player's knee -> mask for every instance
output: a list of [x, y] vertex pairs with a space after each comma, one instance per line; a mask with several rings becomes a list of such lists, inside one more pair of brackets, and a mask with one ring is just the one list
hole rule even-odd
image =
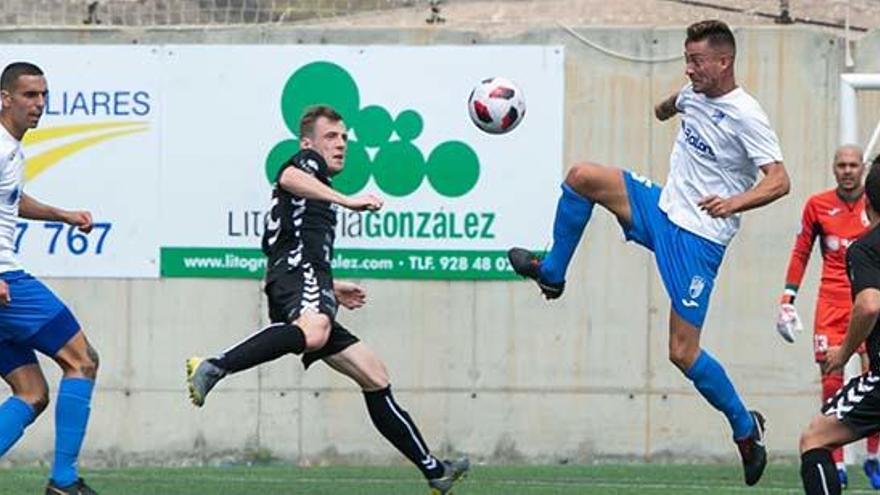
[[330, 325], [311, 325], [307, 327], [301, 327], [305, 337], [305, 343], [306, 351], [312, 351], [320, 349], [327, 343], [330, 333]]
[[802, 453], [817, 448], [828, 448], [829, 446], [823, 440], [820, 434], [819, 421], [821, 421], [821, 417], [814, 417], [806, 428], [801, 434], [799, 441], [799, 452]]
[[683, 371], [687, 370], [692, 366], [695, 359], [694, 353], [692, 351], [687, 345], [677, 345], [671, 342], [669, 349], [669, 353], [668, 357], [671, 363]]
[[380, 390], [386, 388], [390, 385], [390, 378], [386, 367], [382, 361], [377, 360], [370, 368], [366, 374], [366, 382], [363, 387], [366, 390]]
[[80, 374], [85, 377], [93, 380], [96, 379], [100, 360], [98, 353], [90, 344], [87, 344], [86, 352], [84, 356], [81, 356], [79, 360], [75, 365]]
[[87, 358], [83, 364], [83, 374], [90, 378], [94, 379], [96, 378], [100, 363], [100, 357], [97, 351], [88, 343], [86, 351]]
[[576, 190], [581, 191], [589, 190], [595, 181], [600, 166], [596, 164], [587, 162], [582, 162], [574, 165], [568, 172], [565, 181], [565, 183]]
[[799, 440], [799, 453], [803, 454], [803, 453], [813, 449], [817, 448], [815, 436], [810, 425], [801, 434]]
[[303, 332], [305, 339], [305, 345], [306, 351], [313, 351], [322, 348], [328, 341], [331, 329], [331, 324], [330, 320], [326, 315], [312, 311], [304, 311], [294, 322]]
[[93, 380], [96, 379], [99, 363], [99, 356], [97, 352], [91, 345], [87, 345], [85, 352], [69, 356], [65, 356], [58, 361], [65, 376], [85, 377]]
[[34, 413], [34, 417], [39, 416], [48, 406], [50, 401], [48, 391], [48, 389], [45, 388], [24, 394], [16, 395], [22, 400], [32, 407]]

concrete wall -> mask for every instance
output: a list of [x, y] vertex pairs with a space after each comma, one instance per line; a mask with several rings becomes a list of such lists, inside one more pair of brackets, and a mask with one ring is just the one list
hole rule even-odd
[[[704, 402], [666, 357], [668, 301], [647, 251], [625, 243], [611, 216], [597, 211], [571, 269], [565, 298], [550, 304], [528, 283], [363, 281], [370, 293], [370, 306], [340, 319], [379, 352], [390, 368], [397, 397], [418, 422], [427, 441], [441, 452], [464, 452], [489, 461], [587, 461], [598, 458], [664, 459], [668, 456], [736, 461], [727, 422]], [[54, 280], [47, 281], [72, 305], [102, 356], [101, 374], [85, 451], [87, 458], [110, 461], [195, 462], [224, 456], [273, 455], [302, 462], [400, 462], [400, 458], [371, 427], [361, 395], [352, 383], [319, 364], [306, 374], [292, 357], [225, 380], [202, 411], [188, 405], [183, 379], [183, 359], [194, 353], [217, 352], [254, 330], [265, 318], [266, 308], [257, 282], [214, 280]], [[762, 102], [780, 137], [793, 184], [792, 194], [778, 203], [748, 214], [723, 266], [704, 334], [704, 344], [722, 361], [748, 403], [768, 416], [771, 456], [794, 456], [799, 432], [818, 407], [819, 383], [808, 331], [794, 346], [783, 343], [773, 329], [775, 310], [802, 204], [807, 195], [832, 185], [830, 162], [836, 139], [838, 74], [843, 70], [843, 40], [825, 32], [773, 27], [739, 30], [738, 81]], [[663, 182], [676, 124], [654, 122], [651, 105], [677, 90], [684, 81], [682, 60], [648, 65], [605, 55], [561, 30], [538, 31], [508, 39], [485, 39], [478, 33], [437, 30], [341, 30], [268, 28], [199, 30], [0, 31], [0, 43], [144, 43], [198, 43], [477, 44], [488, 43], [565, 44], [567, 52], [566, 73], [565, 164], [547, 163], [563, 172], [571, 162], [584, 159], [628, 167]], [[683, 29], [590, 28], [578, 31], [585, 37], [615, 51], [641, 57], [664, 57], [682, 52]], [[45, 414], [4, 462], [46, 457], [52, 438], [51, 414]], [[880, 39], [870, 35], [856, 45], [857, 70], [880, 70]], [[817, 264], [815, 258], [798, 305], [811, 328]], [[880, 112], [880, 95], [864, 99], [865, 113], [875, 120]], [[875, 122], [864, 117], [861, 132], [866, 136]], [[52, 384], [57, 376], [52, 365], [46, 365]]]

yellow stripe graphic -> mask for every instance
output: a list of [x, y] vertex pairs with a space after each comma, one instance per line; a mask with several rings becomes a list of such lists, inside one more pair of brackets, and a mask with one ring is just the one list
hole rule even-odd
[[[118, 137], [147, 131], [150, 127], [141, 122], [139, 127], [110, 132], [82, 139], [50, 149], [42, 153], [26, 159], [24, 174], [24, 181], [30, 180], [70, 155], [89, 147], [96, 145], [104, 141]], [[87, 124], [82, 126], [63, 126], [68, 128], [66, 134], [56, 135], [52, 137], [39, 137], [36, 139], [47, 140], [62, 136], [71, 135], [85, 131], [78, 129], [70, 133], [69, 127], [99, 126], [103, 124]], [[122, 124], [104, 124], [104, 127], [97, 127], [97, 129], [104, 128], [115, 128], [122, 127]], [[47, 132], [62, 128], [51, 128], [43, 130]], [[95, 127], [87, 130], [96, 130]]]
[[149, 123], [141, 120], [132, 122], [103, 122], [83, 124], [77, 124], [35, 129], [28, 131], [21, 142], [25, 146], [59, 138], [100, 130], [137, 126], [143, 126]]

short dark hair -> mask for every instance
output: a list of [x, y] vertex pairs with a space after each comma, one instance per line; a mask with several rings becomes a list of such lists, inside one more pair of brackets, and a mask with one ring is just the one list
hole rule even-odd
[[880, 153], [878, 153], [873, 159], [871, 162], [871, 167], [878, 166], [876, 165], [880, 164]]
[[36, 76], [40, 76], [44, 75], [43, 71], [37, 66], [28, 62], [13, 62], [5, 67], [0, 78], [0, 89], [8, 91], [13, 90], [18, 78], [23, 75]]
[[874, 211], [880, 213], [880, 167], [874, 166], [872, 165], [865, 181], [865, 194], [870, 205]]
[[709, 45], [714, 48], [723, 47], [729, 47], [735, 55], [736, 51], [736, 44], [734, 35], [726, 23], [719, 20], [705, 20], [690, 25], [687, 29], [687, 34], [686, 43], [708, 40]]
[[307, 108], [300, 120], [299, 137], [311, 136], [314, 132], [315, 124], [318, 119], [323, 117], [335, 123], [343, 120], [341, 115], [331, 107], [324, 105], [319, 105]]

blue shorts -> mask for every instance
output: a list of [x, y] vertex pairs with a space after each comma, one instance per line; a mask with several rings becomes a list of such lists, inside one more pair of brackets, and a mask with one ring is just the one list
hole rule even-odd
[[651, 181], [629, 171], [624, 171], [623, 175], [632, 214], [632, 225], [623, 228], [626, 238], [639, 244], [654, 252], [657, 266], [674, 311], [686, 321], [698, 328], [702, 328], [707, 312], [709, 299], [717, 273], [725, 252], [725, 246], [683, 229], [670, 221], [666, 214], [658, 207], [662, 188]]
[[11, 300], [9, 304], [0, 307], [0, 375], [4, 376], [21, 366], [38, 362], [34, 350], [53, 357], [80, 329], [80, 325], [70, 311], [55, 294], [37, 279], [21, 270], [0, 273], [0, 278], [8, 284]]

